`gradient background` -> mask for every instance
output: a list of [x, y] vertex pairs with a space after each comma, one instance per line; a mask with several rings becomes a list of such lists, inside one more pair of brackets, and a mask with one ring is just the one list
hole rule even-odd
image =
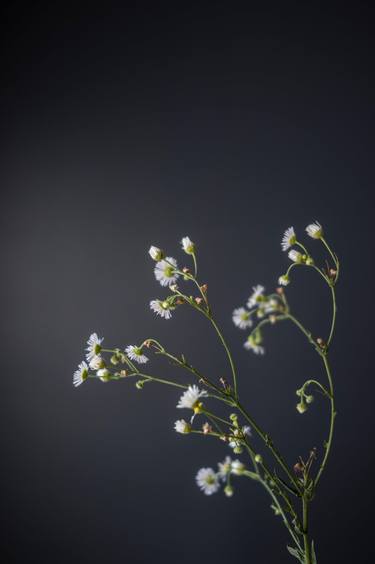
[[[82, 358], [85, 341], [93, 330], [105, 336], [105, 344], [123, 346], [153, 335], [216, 379], [229, 373], [223, 352], [202, 318], [182, 307], [169, 322], [154, 317], [147, 302], [165, 293], [155, 281], [147, 249], [152, 242], [183, 261], [178, 242], [187, 233], [199, 246], [200, 273], [239, 365], [242, 398], [293, 463], [324, 440], [327, 423], [327, 406], [319, 399], [303, 418], [295, 410], [295, 391], [305, 379], [322, 375], [319, 359], [295, 329], [285, 324], [266, 331], [267, 355], [262, 359], [243, 350], [244, 335], [231, 324], [231, 311], [247, 299], [251, 286], [259, 282], [271, 289], [289, 261], [280, 251], [280, 234], [291, 224], [301, 234], [307, 223], [318, 218], [342, 261], [342, 277], [338, 287], [339, 317], [331, 358], [337, 389], [338, 419], [333, 454], [312, 507], [312, 534], [316, 541], [319, 563], [372, 561], [373, 467], [373, 231], [373, 21], [361, 2], [353, 10], [323, 5], [246, 8], [219, 3], [215, 8], [139, 4], [126, 9], [110, 2], [96, 9], [90, 5], [33, 3], [25, 12], [16, 1], [5, 7], [2, 107], [1, 208], [2, 377], [1, 550], [4, 563], [162, 563], [291, 562], [284, 548], [288, 534], [271, 512], [265, 492], [250, 481], [237, 479], [235, 497], [201, 495], [193, 480], [198, 467], [214, 465], [230, 451], [225, 445], [173, 432], [178, 392], [149, 385], [140, 393], [131, 382], [89, 383], [74, 390], [71, 375]], [[295, 312], [317, 335], [328, 333], [329, 290], [310, 270], [297, 274], [287, 292]], [[189, 379], [163, 362], [148, 363], [157, 375]], [[324, 258], [320, 245], [311, 241], [310, 247], [319, 262]]]

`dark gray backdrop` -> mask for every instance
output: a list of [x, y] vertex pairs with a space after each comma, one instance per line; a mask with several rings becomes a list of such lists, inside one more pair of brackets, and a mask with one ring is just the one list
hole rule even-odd
[[[280, 326], [266, 333], [267, 356], [258, 358], [242, 349], [243, 335], [231, 324], [231, 310], [247, 299], [251, 286], [261, 281], [271, 290], [288, 262], [279, 245], [282, 231], [291, 224], [301, 233], [308, 222], [318, 218], [342, 260], [342, 277], [338, 288], [339, 316], [332, 354], [339, 411], [333, 454], [312, 507], [312, 526], [320, 563], [371, 561], [373, 466], [372, 282], [373, 268], [373, 86], [371, 14], [357, 3], [356, 10], [318, 6], [268, 8], [216, 6], [213, 10], [197, 7], [144, 5], [125, 9], [108, 2], [100, 7], [33, 3], [25, 12], [16, 2], [7, 6], [2, 96], [3, 132], [1, 165], [2, 323], [2, 501], [1, 552], [6, 563], [186, 562], [288, 562], [285, 531], [273, 516], [264, 492], [248, 481], [237, 480], [235, 496], [230, 501], [221, 494], [206, 499], [196, 488], [193, 477], [200, 466], [214, 465], [228, 453], [226, 446], [176, 434], [172, 429], [178, 393], [149, 385], [140, 393], [130, 382], [112, 383], [89, 382], [75, 391], [71, 375], [81, 358], [86, 337], [94, 330], [105, 336], [105, 343], [126, 346], [153, 334], [216, 379], [227, 373], [224, 354], [203, 320], [182, 309], [168, 322], [155, 318], [148, 308], [149, 300], [164, 293], [155, 281], [147, 249], [154, 242], [183, 260], [177, 244], [182, 235], [190, 235], [199, 246], [200, 271], [239, 366], [242, 392], [248, 406], [286, 452], [290, 465], [313, 446], [321, 446], [327, 422], [326, 405], [318, 401], [303, 418], [295, 412], [295, 390], [308, 377], [320, 375], [320, 364], [302, 338], [292, 327]], [[308, 272], [296, 275], [288, 293], [296, 312], [316, 334], [327, 334], [329, 296], [321, 281]], [[174, 369], [155, 362], [158, 375], [178, 376]], [[320, 246], [310, 242], [320, 261]]]

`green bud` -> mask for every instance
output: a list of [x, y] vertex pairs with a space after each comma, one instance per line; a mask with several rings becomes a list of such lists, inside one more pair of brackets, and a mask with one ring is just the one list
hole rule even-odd
[[233, 452], [236, 454], [240, 454], [244, 451], [243, 450], [241, 446], [237, 446], [233, 448]]
[[306, 396], [305, 397], [306, 403], [311, 404], [314, 400], [314, 396], [312, 395], [308, 395]]
[[229, 497], [233, 496], [234, 491], [231, 485], [228, 484], [224, 489], [224, 492], [227, 497]]
[[117, 354], [115, 354], [110, 358], [110, 362], [114, 365], [116, 365], [120, 362], [119, 361]]
[[262, 464], [263, 463], [263, 459], [261, 455], [259, 454], [258, 453], [255, 457], [255, 462], [259, 464]]
[[312, 257], [308, 256], [306, 259], [306, 265], [313, 265], [314, 263], [314, 261]]
[[307, 411], [307, 407], [305, 403], [301, 401], [301, 402], [296, 405], [296, 408], [299, 413], [302, 414]]

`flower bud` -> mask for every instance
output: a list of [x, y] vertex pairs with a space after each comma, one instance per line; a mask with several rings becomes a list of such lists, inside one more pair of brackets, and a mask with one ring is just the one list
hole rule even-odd
[[305, 399], [306, 403], [311, 404], [314, 400], [314, 396], [312, 395], [309, 395], [305, 396]]
[[225, 486], [224, 491], [225, 495], [228, 497], [232, 497], [234, 492], [234, 491], [231, 485], [230, 486], [229, 484]]
[[97, 370], [97, 375], [103, 383], [104, 382], [108, 382], [110, 379], [111, 374], [110, 373], [108, 369], [104, 368]]
[[303, 402], [301, 402], [296, 405], [296, 407], [297, 411], [301, 414], [302, 414], [307, 411], [307, 407], [305, 403]]
[[305, 263], [310, 266], [314, 264], [314, 261], [312, 257], [308, 256], [306, 259]]
[[259, 464], [262, 464], [263, 463], [263, 459], [261, 455], [259, 454], [258, 453], [255, 457], [255, 462]]
[[236, 454], [240, 454], [244, 451], [243, 450], [241, 446], [236, 446], [233, 448], [233, 452]]
[[288, 274], [284, 274], [279, 277], [278, 282], [281, 286], [286, 286], [290, 283], [290, 279]]
[[151, 246], [148, 252], [152, 259], [158, 262], [162, 260], [164, 257], [164, 252], [159, 248], [155, 246]]
[[117, 366], [115, 365], [119, 364], [119, 360], [117, 355], [115, 354], [110, 358], [110, 362], [114, 365]]

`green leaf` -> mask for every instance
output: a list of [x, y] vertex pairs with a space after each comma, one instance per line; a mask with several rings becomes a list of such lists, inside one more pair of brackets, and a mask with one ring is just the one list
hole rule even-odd
[[304, 557], [302, 553], [297, 549], [289, 546], [287, 544], [287, 549], [289, 553], [297, 559], [302, 564], [304, 564]]
[[312, 564], [317, 564], [317, 560], [314, 546], [314, 542], [313, 540], [311, 544], [312, 554]]

